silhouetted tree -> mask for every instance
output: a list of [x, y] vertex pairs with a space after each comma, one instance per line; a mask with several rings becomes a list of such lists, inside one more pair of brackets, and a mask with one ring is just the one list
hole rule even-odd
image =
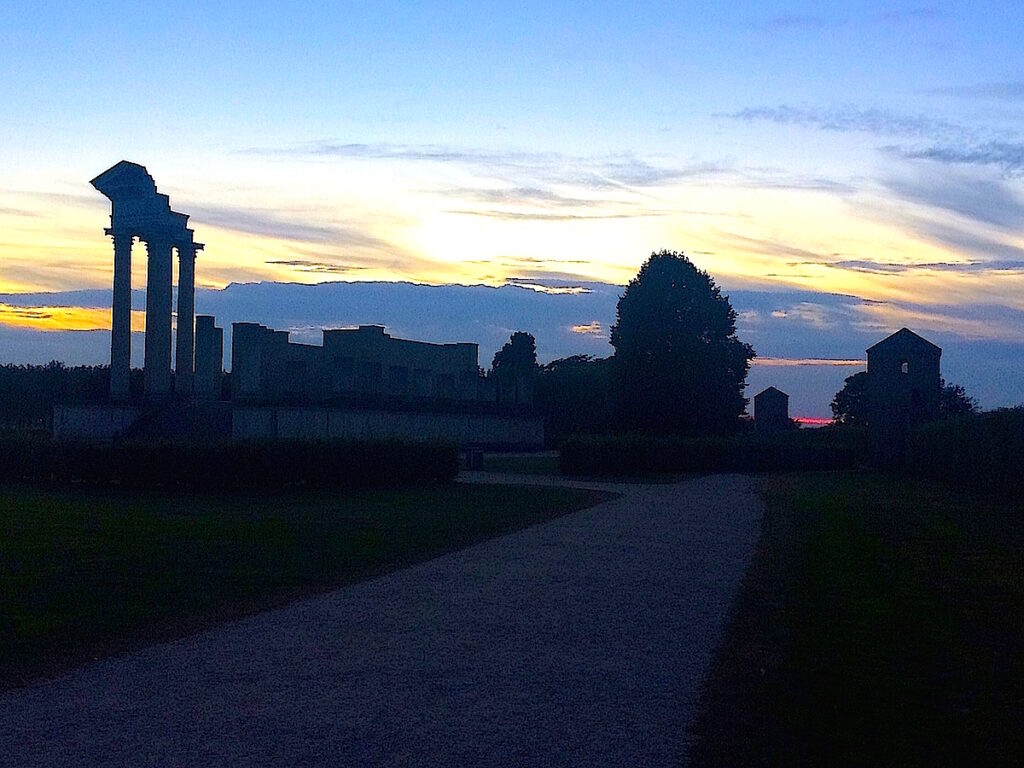
[[533, 390], [533, 381], [537, 368], [536, 347], [534, 335], [519, 330], [511, 334], [510, 341], [494, 354], [490, 375], [495, 379], [499, 404], [508, 405], [518, 405], [532, 402]]
[[978, 412], [978, 405], [976, 400], [968, 395], [962, 385], [947, 384], [943, 378], [940, 382], [941, 388], [939, 406], [939, 410], [941, 418], [949, 418]]
[[[859, 426], [867, 424], [868, 414], [867, 392], [869, 377], [865, 370], [845, 379], [843, 388], [836, 394], [831, 404], [834, 422], [838, 424]], [[977, 412], [978, 408], [976, 400], [968, 395], [961, 385], [947, 384], [943, 378], [940, 382], [939, 418], [948, 418]]]
[[865, 370], [844, 379], [844, 387], [836, 393], [830, 405], [833, 413], [833, 419], [836, 424], [859, 426], [865, 425], [868, 419], [868, 374]]
[[593, 434], [607, 432], [611, 429], [613, 412], [612, 403], [612, 391], [611, 358], [595, 359], [588, 355], [576, 355], [553, 361], [539, 368], [535, 386], [535, 402], [539, 411], [545, 418], [545, 435], [549, 443], [556, 445], [572, 434]]
[[616, 404], [621, 423], [624, 428], [664, 433], [691, 433], [724, 432], [734, 430], [746, 404], [742, 391], [754, 350], [735, 336], [736, 313], [709, 274], [698, 269], [681, 252], [663, 251], [652, 254], [626, 289], [617, 306], [617, 321], [611, 332], [616, 374]]
[[54, 404], [73, 402], [101, 402], [106, 400], [109, 380], [109, 368], [105, 366], [94, 366], [67, 367], [56, 360], [44, 365], [0, 365], [0, 428], [31, 431], [48, 431], [52, 426], [52, 413]]

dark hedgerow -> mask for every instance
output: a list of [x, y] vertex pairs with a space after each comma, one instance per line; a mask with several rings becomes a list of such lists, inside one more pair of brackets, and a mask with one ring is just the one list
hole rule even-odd
[[1022, 473], [1024, 469], [1024, 406], [957, 417], [920, 426], [912, 435], [907, 456], [908, 469], [918, 474], [958, 484], [976, 487], [1019, 498]]
[[858, 466], [865, 454], [865, 439], [860, 429], [828, 429], [799, 431], [768, 436], [742, 435], [727, 437], [660, 437], [638, 434], [592, 437], [573, 436], [563, 444], [560, 455], [560, 464], [563, 474], [591, 476], [628, 476], [701, 472], [752, 472], [830, 470]]
[[266, 489], [300, 485], [320, 487], [365, 487], [452, 480], [458, 472], [457, 447], [449, 444], [345, 441], [297, 442], [246, 441], [201, 445], [166, 442], [126, 442], [119, 445], [0, 439], [0, 481], [20, 481], [38, 483], [77, 483], [100, 486], [155, 487], [213, 490]]

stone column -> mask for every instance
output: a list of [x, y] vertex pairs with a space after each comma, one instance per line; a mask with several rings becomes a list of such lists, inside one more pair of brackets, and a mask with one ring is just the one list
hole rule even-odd
[[112, 401], [123, 402], [128, 399], [130, 386], [131, 322], [131, 255], [133, 236], [128, 233], [121, 232], [112, 234], [114, 247], [113, 292], [111, 324], [110, 396]]
[[188, 396], [192, 394], [194, 373], [194, 315], [195, 267], [196, 249], [193, 243], [189, 242], [178, 245], [179, 263], [179, 271], [177, 305], [177, 325], [175, 371], [175, 392], [181, 396]]
[[155, 238], [147, 241], [148, 261], [146, 307], [145, 353], [144, 376], [146, 398], [151, 399], [163, 399], [171, 394], [171, 326], [172, 304], [172, 263], [170, 242]]

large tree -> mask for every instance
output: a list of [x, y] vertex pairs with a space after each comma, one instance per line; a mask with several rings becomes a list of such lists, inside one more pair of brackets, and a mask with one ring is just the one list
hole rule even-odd
[[975, 413], [979, 410], [977, 400], [967, 394], [963, 386], [955, 384], [947, 384], [944, 379], [940, 379], [941, 388], [939, 404], [939, 413], [942, 418], [948, 418]]
[[[869, 410], [867, 390], [869, 378], [865, 370], [846, 378], [842, 389], [835, 395], [831, 405], [834, 422], [838, 424], [861, 426], [867, 424]], [[977, 412], [978, 408], [977, 401], [967, 394], [963, 386], [947, 383], [944, 379], [940, 379], [940, 393], [938, 418], [943, 419]]]
[[868, 375], [867, 371], [861, 371], [846, 378], [842, 389], [836, 393], [830, 405], [833, 413], [833, 421], [837, 424], [860, 426], [866, 424], [868, 417]]
[[553, 361], [539, 368], [535, 388], [535, 405], [545, 419], [545, 436], [549, 442], [556, 444], [573, 434], [601, 433], [609, 431], [612, 427], [611, 358], [594, 359], [588, 355], [576, 355]]
[[736, 337], [736, 312], [709, 274], [700, 270], [681, 252], [663, 251], [651, 254], [618, 302], [616, 323], [611, 332], [617, 383], [617, 408], [623, 427], [651, 432], [695, 434], [733, 430], [746, 404], [742, 391], [754, 350]]
[[525, 332], [517, 331], [510, 335], [510, 340], [494, 354], [490, 374], [496, 382], [498, 403], [505, 405], [519, 405], [531, 403], [533, 395], [533, 382], [537, 369], [536, 347], [534, 335]]

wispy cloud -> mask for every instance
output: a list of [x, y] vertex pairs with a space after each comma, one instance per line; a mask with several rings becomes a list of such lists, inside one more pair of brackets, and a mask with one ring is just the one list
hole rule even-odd
[[330, 262], [301, 259], [291, 259], [289, 260], [269, 260], [265, 262], [269, 265], [273, 265], [290, 267], [300, 272], [324, 274], [344, 274], [366, 270], [368, 267], [364, 265], [339, 264]]
[[610, 219], [624, 219], [646, 217], [669, 216], [673, 212], [650, 211], [595, 213], [559, 213], [489, 210], [452, 209], [446, 212], [451, 214], [483, 217], [492, 219], [512, 221], [552, 221], [563, 222]]
[[937, 136], [962, 135], [963, 130], [960, 126], [945, 120], [922, 114], [907, 114], [879, 108], [839, 107], [797, 107], [785, 104], [776, 106], [762, 106], [750, 107], [731, 113], [725, 113], [720, 116], [748, 122], [764, 121], [779, 124], [813, 128], [818, 130], [841, 132], [862, 132], [880, 135], [922, 137], [933, 138]]
[[928, 160], [952, 165], [987, 166], [998, 168], [1007, 175], [1015, 176], [1024, 174], [1024, 142], [1016, 141], [989, 141], [978, 144], [960, 145], [945, 144], [918, 148], [896, 147], [885, 147], [887, 151], [895, 153], [906, 159], [917, 160]]
[[986, 274], [991, 273], [1024, 273], [1024, 260], [978, 260], [958, 262], [922, 262], [918, 263], [884, 262], [862, 259], [850, 259], [822, 262], [793, 262], [790, 266], [797, 266], [813, 264], [833, 269], [880, 275], [897, 275], [922, 271], [956, 273]]
[[950, 96], [968, 99], [984, 99], [1013, 101], [1024, 99], [1024, 81], [1007, 81], [1003, 82], [990, 82], [948, 86], [931, 90], [930, 93], [942, 96]]
[[192, 219], [209, 225], [242, 233], [282, 240], [384, 250], [391, 248], [391, 244], [373, 235], [355, 228], [333, 223], [324, 223], [324, 215], [314, 211], [294, 211], [286, 212], [254, 209], [247, 207], [199, 203], [192, 206]]
[[554, 152], [540, 152], [511, 149], [498, 150], [440, 145], [423, 145], [380, 143], [344, 143], [322, 140], [285, 147], [249, 148], [246, 153], [270, 157], [277, 156], [313, 159], [345, 158], [412, 161], [458, 165], [477, 169], [483, 175], [493, 178], [506, 178], [517, 184], [522, 181], [539, 181], [574, 185], [594, 189], [648, 187], [680, 179], [709, 176], [729, 170], [726, 165], [714, 162], [703, 162], [688, 164], [657, 164], [630, 153], [617, 153], [600, 155], [576, 155]]
[[862, 367], [866, 366], [866, 361], [857, 359], [808, 358], [763, 357], [759, 356], [752, 361], [753, 365], [764, 367], [794, 367], [817, 366], [840, 367]]
[[827, 329], [832, 328], [837, 324], [831, 307], [815, 302], [801, 302], [783, 309], [777, 309], [771, 312], [770, 317], [777, 320], [791, 319], [818, 329]]
[[1001, 180], [973, 173], [936, 172], [930, 169], [921, 169], [916, 174], [887, 179], [882, 183], [900, 198], [930, 207], [950, 212], [975, 221], [1004, 228], [1008, 230], [1018, 230], [1024, 222], [1024, 203], [1013, 187]]
[[571, 328], [571, 332], [575, 334], [590, 335], [595, 335], [600, 336], [605, 332], [601, 322], [593, 321], [588, 323], [572, 325]]

